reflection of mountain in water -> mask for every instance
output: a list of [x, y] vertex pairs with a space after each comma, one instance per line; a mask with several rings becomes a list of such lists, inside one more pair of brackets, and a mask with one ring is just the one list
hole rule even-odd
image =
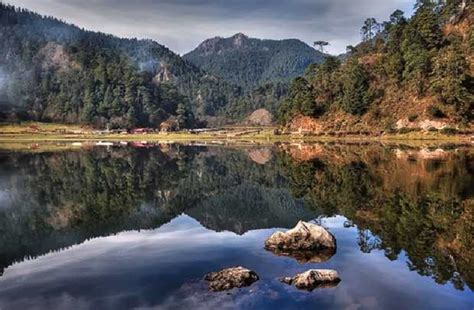
[[185, 213], [198, 220], [202, 225], [215, 231], [229, 230], [238, 234], [242, 234], [248, 231], [253, 230], [266, 228], [283, 227], [285, 228], [292, 227], [300, 220], [310, 220], [315, 218], [315, 213], [310, 211], [304, 207], [302, 201], [295, 200], [287, 189], [276, 189], [266, 188], [262, 186], [249, 184], [242, 184], [214, 195], [203, 201], [195, 207]]
[[[287, 190], [281, 189], [285, 181], [274, 160], [263, 167], [251, 161], [244, 152], [211, 148], [191, 148], [177, 146], [160, 150], [160, 148], [142, 149], [117, 148], [109, 151], [102, 149], [73, 152], [33, 154], [0, 154], [0, 198], [2, 203], [0, 210], [0, 265], [4, 268], [13, 262], [64, 248], [94, 237], [105, 236], [122, 231], [155, 228], [184, 212], [190, 213], [212, 229], [233, 231], [241, 234], [248, 230], [277, 226], [290, 227], [299, 215], [309, 219], [314, 212], [306, 211], [291, 196]], [[235, 187], [241, 189], [239, 195], [244, 195], [247, 188], [250, 195], [244, 205], [232, 203], [237, 215], [232, 217], [229, 209], [206, 207], [217, 205], [217, 201], [229, 198]], [[218, 220], [224, 212], [228, 214], [223, 222]], [[287, 219], [284, 214], [292, 214]]]
[[110, 235], [121, 231], [155, 228], [183, 213], [190, 215], [208, 228], [218, 231], [226, 230], [242, 234], [249, 230], [275, 227], [290, 228], [300, 219], [311, 219], [322, 213], [329, 215], [341, 214], [358, 226], [360, 251], [383, 250], [388, 259], [394, 260], [404, 253], [408, 258], [408, 268], [433, 278], [439, 283], [452, 282], [456, 288], [474, 287], [472, 236], [474, 232], [474, 157], [471, 149], [448, 151], [436, 149], [395, 149], [375, 145], [349, 146], [328, 144], [312, 146], [283, 146], [288, 156], [281, 153], [271, 159], [264, 165], [253, 162], [245, 150], [215, 147], [208, 148], [175, 146], [145, 149], [117, 148], [70, 152], [33, 154], [19, 153], [0, 153], [0, 266], [4, 268], [13, 262], [64, 248], [91, 238]]

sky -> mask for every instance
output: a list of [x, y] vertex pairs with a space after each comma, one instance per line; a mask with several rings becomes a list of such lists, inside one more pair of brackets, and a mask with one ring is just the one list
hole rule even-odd
[[412, 12], [414, 0], [243, 0], [5, 0], [10, 4], [28, 9], [46, 15], [54, 16], [87, 29], [109, 33], [122, 37], [132, 37], [152, 39], [168, 47], [179, 54], [184, 54], [192, 50], [203, 40], [217, 36], [228, 37], [240, 32], [252, 37], [264, 39], [283, 39], [294, 38], [302, 40], [311, 45], [316, 40], [328, 41], [331, 45], [326, 49], [329, 53], [338, 54], [345, 52], [346, 46], [358, 44], [360, 37], [359, 31], [364, 20], [368, 17], [374, 17], [380, 21], [387, 20], [389, 15], [396, 9], [402, 9], [408, 17]]

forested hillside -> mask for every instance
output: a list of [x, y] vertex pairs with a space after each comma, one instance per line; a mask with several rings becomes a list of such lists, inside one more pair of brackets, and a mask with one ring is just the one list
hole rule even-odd
[[299, 40], [295, 39], [281, 40], [263, 40], [251, 38], [240, 33], [228, 38], [217, 37], [209, 39], [200, 44], [196, 49], [182, 57], [210, 73], [225, 79], [250, 91], [259, 86], [276, 81], [285, 82], [303, 74], [305, 70], [310, 64], [323, 62], [326, 55], [316, 50]]
[[41, 16], [37, 14], [0, 3], [0, 92], [1, 118], [14, 120], [29, 119], [47, 121], [94, 124], [103, 127], [107, 125], [115, 127], [156, 126], [171, 116], [175, 117], [181, 128], [193, 126], [194, 116], [215, 115], [226, 105], [241, 96], [240, 89], [206, 73], [159, 44], [150, 40], [122, 39], [101, 33], [87, 31], [53, 18]]
[[231, 119], [240, 120], [257, 109], [264, 108], [276, 115], [282, 100], [287, 94], [292, 79], [303, 74], [308, 66], [315, 63], [322, 63], [327, 55], [309, 46], [305, 43], [297, 39], [279, 40], [262, 40], [248, 37], [241, 32], [229, 38], [215, 37], [202, 42], [196, 49], [182, 57], [204, 70], [242, 88], [244, 95], [225, 107], [222, 111], [224, 116]]
[[418, 0], [415, 5], [415, 13], [410, 19], [404, 17], [404, 12], [397, 10], [391, 15], [389, 20], [381, 23], [372, 18], [367, 19], [361, 30], [363, 42], [355, 47], [349, 46], [346, 60], [342, 63], [338, 58], [328, 57], [324, 64], [310, 66], [305, 75], [294, 80], [288, 96], [280, 110], [280, 121], [288, 125], [290, 130], [357, 132], [390, 132], [396, 130], [430, 130], [464, 128], [472, 126], [474, 101], [474, 61], [473, 52], [474, 44], [472, 8], [470, 2], [459, 0], [438, 1]]

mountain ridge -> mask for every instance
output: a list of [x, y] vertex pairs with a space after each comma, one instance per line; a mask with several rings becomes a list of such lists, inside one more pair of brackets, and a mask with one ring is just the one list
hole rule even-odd
[[204, 41], [192, 51], [182, 57], [202, 69], [239, 86], [248, 91], [271, 82], [279, 81], [288, 82], [292, 79], [303, 74], [306, 68], [313, 63], [321, 63], [327, 55], [317, 51], [302, 41], [297, 39], [276, 40], [251, 38], [242, 32], [226, 38], [217, 36]]
[[169, 117], [181, 114], [182, 126], [191, 126], [192, 114], [199, 116], [216, 115], [224, 107], [241, 96], [239, 89], [197, 67], [161, 44], [149, 39], [121, 38], [108, 34], [86, 30], [53, 17], [44, 16], [31, 11], [0, 3], [0, 37], [4, 43], [0, 48], [0, 101], [2, 105], [0, 119], [13, 120], [31, 119], [41, 121], [94, 124], [102, 128], [106, 123], [112, 127], [157, 126]]

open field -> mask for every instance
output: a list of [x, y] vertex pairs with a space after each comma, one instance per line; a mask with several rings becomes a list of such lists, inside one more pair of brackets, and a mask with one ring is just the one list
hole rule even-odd
[[158, 141], [195, 142], [204, 141], [279, 142], [291, 142], [332, 141], [336, 140], [341, 141], [431, 141], [462, 143], [469, 143], [473, 139], [471, 135], [448, 135], [437, 132], [427, 132], [417, 131], [401, 134], [365, 135], [334, 133], [320, 135], [302, 134], [286, 134], [278, 135], [274, 134], [275, 128], [269, 128], [228, 127], [218, 130], [213, 130], [198, 132], [172, 132], [168, 133], [156, 132], [143, 134], [123, 133], [109, 133], [105, 131], [98, 132], [88, 127], [83, 127], [76, 125], [36, 123], [29, 122], [20, 124], [0, 124], [0, 143], [37, 142], [114, 141]]

